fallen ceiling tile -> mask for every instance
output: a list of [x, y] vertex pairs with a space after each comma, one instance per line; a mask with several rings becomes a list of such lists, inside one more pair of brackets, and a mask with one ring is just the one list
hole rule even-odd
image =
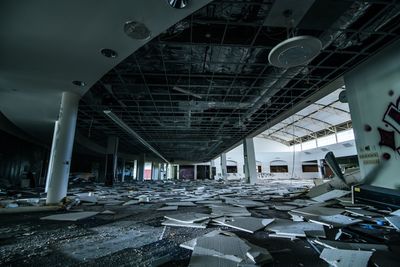
[[178, 221], [172, 220], [167, 220], [161, 223], [161, 224], [165, 226], [172, 226], [181, 227], [196, 228], [200, 228], [205, 229], [207, 226], [208, 221], [199, 223], [183, 223]]
[[340, 190], [336, 189], [322, 194], [318, 196], [312, 198], [312, 200], [319, 202], [324, 202], [332, 199], [336, 199], [342, 197], [351, 193], [350, 191]]
[[266, 226], [274, 221], [274, 219], [255, 218], [253, 217], [234, 217], [230, 218], [221, 218], [215, 219], [212, 221], [216, 222], [221, 225], [230, 227], [243, 231], [251, 233], [253, 233], [258, 230], [260, 230], [266, 227]]
[[331, 249], [325, 248], [320, 255], [320, 258], [324, 260], [331, 265], [335, 267], [355, 267], [355, 266], [359, 267], [368, 266], [369, 258], [372, 256], [372, 252], [368, 251], [345, 250], [337, 249]]
[[159, 208], [158, 207], [157, 211], [174, 211], [178, 210], [178, 206], [167, 206]]
[[387, 251], [389, 250], [388, 246], [387, 246], [383, 244], [360, 243], [349, 242], [345, 242], [329, 240], [324, 240], [316, 239], [314, 242], [325, 247], [333, 249], [353, 250], [357, 250], [376, 251], [376, 250], [383, 251]]
[[200, 222], [209, 219], [211, 215], [210, 214], [196, 213], [178, 213], [180, 214], [169, 215], [163, 216], [167, 219], [175, 221], [182, 223], [191, 223]]
[[92, 212], [86, 211], [88, 212], [74, 212], [61, 214], [53, 215], [48, 216], [40, 218], [42, 220], [47, 220], [66, 221], [76, 221], [88, 218], [94, 216], [100, 212]]

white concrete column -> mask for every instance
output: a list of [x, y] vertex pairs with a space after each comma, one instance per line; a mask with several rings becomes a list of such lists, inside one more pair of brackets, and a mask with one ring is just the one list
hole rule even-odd
[[198, 165], [194, 164], [194, 180], [197, 180], [197, 166]]
[[173, 168], [172, 164], [168, 164], [167, 167], [167, 179], [172, 179], [173, 177]]
[[109, 186], [113, 186], [113, 182], [116, 176], [117, 167], [117, 163], [118, 157], [117, 158], [119, 140], [117, 136], [109, 136], [107, 140], [107, 149], [106, 160], [106, 164], [105, 173], [106, 171], [105, 177], [106, 177], [105, 181], [105, 185]]
[[52, 165], [50, 171], [46, 203], [49, 204], [54, 204], [58, 203], [66, 196], [67, 192], [69, 175], [74, 138], [75, 133], [78, 108], [80, 96], [71, 92], [63, 92], [61, 102], [58, 124], [53, 140], [51, 157], [52, 159]]
[[125, 159], [122, 159], [122, 173], [121, 182], [125, 182], [125, 167], [126, 163]]
[[379, 172], [379, 175], [375, 175], [368, 181], [364, 181], [371, 185], [384, 187], [394, 189], [398, 189], [399, 183], [398, 178], [400, 171], [400, 77], [400, 41], [397, 41], [360, 65], [345, 76], [346, 94], [350, 109], [358, 155], [362, 179], [372, 172]]
[[227, 175], [227, 166], [226, 153], [222, 153], [220, 157], [221, 170], [223, 179], [225, 179]]
[[152, 162], [152, 180], [158, 180], [159, 172], [160, 171], [159, 168], [159, 164], [157, 163]]
[[251, 184], [255, 184], [257, 180], [257, 169], [255, 156], [255, 152], [253, 138], [247, 138], [243, 140], [244, 155], [245, 171], [245, 175], [246, 181], [250, 183]]
[[213, 168], [214, 166], [215, 168], [215, 162], [216, 161], [212, 160], [210, 162], [210, 168], [209, 177], [210, 179], [214, 179], [216, 177], [213, 177], [213, 170], [212, 172]]
[[49, 162], [47, 175], [46, 180], [45, 191], [47, 194], [48, 190], [49, 184], [51, 178], [51, 174], [53, 167], [53, 163], [55, 152], [55, 147], [57, 134], [58, 128], [58, 121], [56, 121], [54, 126], [54, 130], [53, 135], [52, 144], [50, 156]]
[[324, 160], [322, 159], [318, 159], [320, 160], [317, 160], [318, 167], [319, 177], [317, 178], [323, 179], [324, 177], [325, 169], [324, 164]]
[[145, 158], [145, 154], [141, 154], [139, 157], [139, 159], [137, 161], [137, 180], [142, 181], [144, 181], [144, 170]]
[[159, 167], [158, 180], [163, 180], [163, 175], [165, 172], [165, 167], [164, 163], [159, 163], [158, 165]]

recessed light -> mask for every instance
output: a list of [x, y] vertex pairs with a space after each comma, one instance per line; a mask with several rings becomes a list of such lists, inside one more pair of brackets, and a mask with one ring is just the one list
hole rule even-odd
[[124, 32], [130, 37], [134, 39], [141, 40], [145, 40], [150, 38], [151, 37], [151, 33], [149, 29], [148, 29], [146, 25], [140, 22], [132, 21], [127, 21], [124, 26]]
[[111, 49], [110, 49], [105, 48], [101, 50], [101, 54], [106, 57], [111, 58], [116, 58], [118, 56], [117, 52]]
[[71, 82], [73, 83], [73, 84], [77, 86], [83, 87], [86, 86], [86, 83], [82, 81], [76, 80], [75, 80]]
[[186, 7], [188, 2], [188, 0], [167, 0], [167, 1], [171, 7], [178, 9], [181, 9]]

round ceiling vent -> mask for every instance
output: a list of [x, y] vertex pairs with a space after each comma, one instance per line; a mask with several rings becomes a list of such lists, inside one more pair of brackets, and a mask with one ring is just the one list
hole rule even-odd
[[341, 103], [348, 103], [347, 95], [346, 90], [344, 90], [339, 93], [339, 97], [338, 98]]
[[270, 52], [268, 58], [270, 64], [276, 67], [287, 68], [304, 65], [308, 63], [319, 54], [322, 48], [322, 44], [319, 39], [311, 36], [295, 36], [297, 37], [290, 38], [280, 43], [273, 48]]
[[124, 28], [125, 33], [130, 37], [134, 39], [141, 40], [145, 40], [150, 38], [151, 37], [151, 33], [149, 29], [148, 29], [146, 25], [140, 22], [133, 21], [129, 21], [125, 23]]
[[187, 5], [188, 0], [167, 0], [167, 1], [171, 7], [179, 9], [185, 8]]

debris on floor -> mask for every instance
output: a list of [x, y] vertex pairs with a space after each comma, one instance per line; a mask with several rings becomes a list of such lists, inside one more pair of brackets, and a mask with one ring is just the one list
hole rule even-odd
[[213, 219], [213, 222], [217, 223], [219, 225], [226, 226], [250, 233], [253, 233], [264, 228], [268, 225], [274, 221], [274, 219], [255, 218], [253, 217], [237, 217], [227, 218], [223, 217], [225, 218], [219, 218]]
[[40, 218], [42, 220], [47, 220], [66, 221], [76, 221], [88, 218], [96, 215], [99, 212], [73, 212], [69, 213], [66, 213], [54, 215], [52, 215]]
[[347, 250], [337, 249], [331, 249], [325, 248], [321, 253], [320, 257], [332, 266], [337, 267], [367, 267], [369, 259], [372, 255], [372, 252], [368, 251]]
[[45, 206], [45, 194], [28, 190], [10, 194], [0, 194], [0, 265], [47, 265], [62, 261], [68, 266], [83, 262], [93, 265], [109, 266], [136, 265], [150, 266], [156, 264], [167, 266], [261, 266], [271, 263], [275, 266], [320, 266], [328, 263], [334, 266], [383, 266], [388, 262], [399, 261], [399, 248], [394, 245], [400, 241], [399, 222], [400, 210], [386, 210], [362, 203], [353, 203], [342, 181], [320, 183], [314, 187], [313, 180], [302, 180], [298, 179], [280, 180], [271, 179], [262, 184], [251, 185], [237, 181], [216, 181], [210, 180], [198, 181], [152, 181], [117, 184], [110, 188], [97, 183], [86, 183], [72, 186], [60, 206]]

